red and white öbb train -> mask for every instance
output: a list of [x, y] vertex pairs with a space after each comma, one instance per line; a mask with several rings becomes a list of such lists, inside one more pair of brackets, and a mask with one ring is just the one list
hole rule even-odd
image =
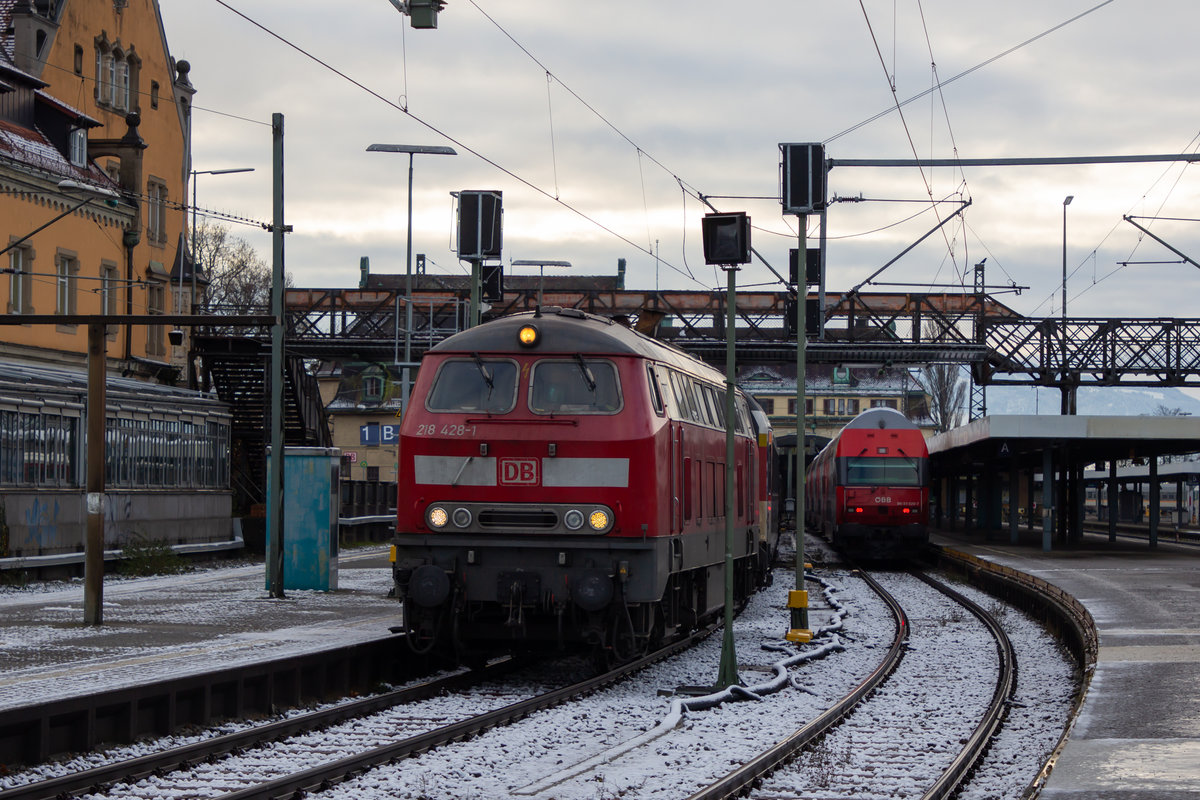
[[590, 644], [611, 660], [626, 660], [673, 633], [685, 631], [723, 610], [727, 470], [734, 471], [735, 587], [742, 598], [765, 577], [777, 538], [771, 453], [775, 444], [765, 415], [739, 391], [735, 402], [735, 463], [726, 464], [724, 375], [699, 360], [611, 320], [572, 309], [550, 308], [501, 318], [446, 338], [425, 355], [401, 429], [394, 576], [402, 617], [399, 628], [417, 653], [438, 648], [470, 663], [502, 649]]
[[898, 411], [880, 406], [864, 411], [848, 423], [818, 454], [806, 472], [805, 512], [808, 525], [845, 553], [870, 558], [906, 557], [917, 553], [928, 541], [929, 501], [929, 475], [928, 452], [923, 432]]

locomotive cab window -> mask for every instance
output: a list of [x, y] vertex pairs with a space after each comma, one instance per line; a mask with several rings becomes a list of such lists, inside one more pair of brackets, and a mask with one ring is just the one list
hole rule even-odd
[[426, 402], [426, 409], [435, 412], [482, 412], [490, 414], [505, 414], [515, 407], [517, 380], [517, 365], [514, 361], [477, 358], [447, 360], [438, 371]]
[[844, 473], [843, 483], [848, 486], [874, 486], [878, 485], [897, 486], [922, 486], [925, 481], [923, 460], [899, 456], [880, 457], [876, 456], [839, 458]]
[[537, 414], [615, 414], [623, 407], [620, 387], [615, 366], [607, 361], [586, 359], [580, 354], [573, 359], [549, 359], [538, 361], [534, 366], [530, 380], [529, 402], [530, 410]]

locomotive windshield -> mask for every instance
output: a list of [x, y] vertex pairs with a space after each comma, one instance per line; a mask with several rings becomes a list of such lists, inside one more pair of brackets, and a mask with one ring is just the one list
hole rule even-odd
[[534, 365], [531, 378], [529, 404], [532, 411], [539, 414], [614, 414], [621, 409], [621, 395], [615, 367], [611, 362], [585, 359], [581, 354], [571, 360], [541, 360]]
[[924, 484], [922, 461], [906, 457], [894, 457], [864, 456], [840, 458], [844, 472], [844, 485], [851, 486], [919, 486]]
[[437, 412], [483, 412], [491, 414], [502, 414], [511, 411], [515, 405], [517, 380], [517, 366], [514, 361], [485, 359], [475, 356], [470, 359], [456, 359], [445, 362], [438, 371], [426, 402], [426, 409]]

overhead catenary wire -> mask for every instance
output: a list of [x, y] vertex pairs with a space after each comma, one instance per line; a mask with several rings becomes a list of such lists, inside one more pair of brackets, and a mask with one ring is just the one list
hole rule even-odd
[[[324, 61], [242, 13], [223, 0], [217, 0], [218, 3], [293, 49], [361, 89], [406, 114], [419, 124], [453, 142], [490, 165], [538, 193], [556, 202], [593, 225], [693, 281], [695, 277], [685, 263], [683, 269], [658, 255], [653, 245], [642, 246], [577, 207], [546, 190], [461, 142], [415, 114], [407, 108], [398, 106]], [[519, 48], [586, 108], [645, 157], [676, 179], [682, 191], [698, 198], [700, 193], [680, 176], [638, 145], [593, 106], [567, 85], [489, 15], [473, 0], [468, 1]], [[1109, 4], [1112, 0], [1105, 1], [1029, 39], [946, 81], [937, 81], [935, 72], [935, 85], [920, 96], [925, 95], [957, 80]], [[888, 113], [918, 98], [914, 97], [902, 102], [897, 99], [897, 105], [883, 113]], [[947, 237], [947, 248], [953, 254], [954, 242]], [[867, 120], [860, 124], [867, 124], [874, 120]]]
[[[234, 7], [224, 0], [213, 0], [215, 2], [283, 44], [366, 93], [407, 116], [423, 127], [457, 146], [533, 191], [554, 202], [631, 247], [652, 257], [653, 253], [579, 208], [560, 198], [555, 198], [552, 193], [508, 168], [411, 111], [403, 107], [300, 46], [296, 44]], [[694, 281], [695, 278], [669, 261], [660, 261], [669, 268]]]

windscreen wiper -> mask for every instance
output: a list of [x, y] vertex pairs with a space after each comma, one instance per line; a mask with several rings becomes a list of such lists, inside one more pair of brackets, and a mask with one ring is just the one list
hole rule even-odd
[[492, 375], [485, 365], [483, 361], [478, 353], [472, 353], [473, 359], [489, 390], [494, 390], [494, 383]]
[[576, 353], [575, 356], [581, 372], [588, 387], [591, 392], [595, 393], [597, 386], [596, 379], [580, 353]]

